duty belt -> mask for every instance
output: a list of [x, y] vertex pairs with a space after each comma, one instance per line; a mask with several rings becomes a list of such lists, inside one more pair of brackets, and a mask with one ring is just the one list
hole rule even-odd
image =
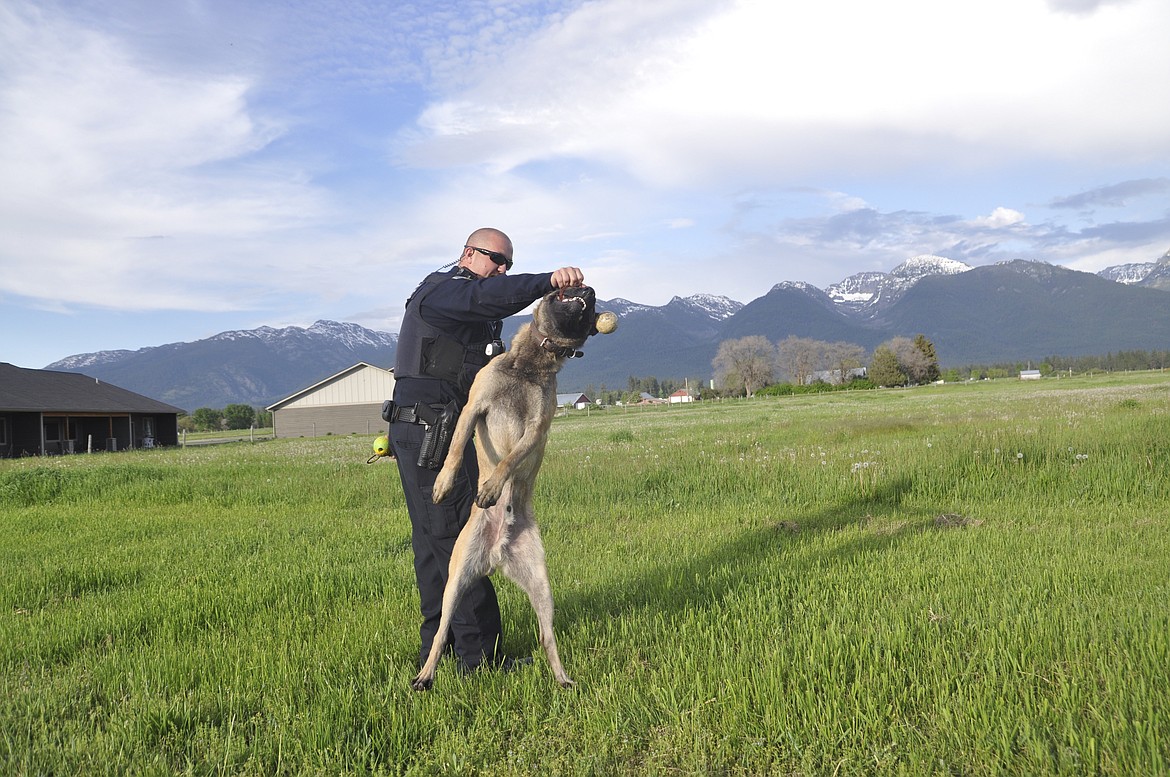
[[416, 403], [415, 405], [407, 406], [395, 405], [391, 421], [400, 421], [410, 423], [428, 425], [433, 424], [444, 406], [440, 404], [436, 405], [430, 405], [422, 403]]

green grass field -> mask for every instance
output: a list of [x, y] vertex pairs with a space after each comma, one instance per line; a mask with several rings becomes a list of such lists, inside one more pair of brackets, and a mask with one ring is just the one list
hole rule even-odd
[[444, 661], [432, 692], [412, 692], [418, 620], [407, 519], [392, 463], [365, 464], [373, 437], [298, 439], [0, 462], [0, 774], [389, 774], [528, 775], [1168, 774], [1170, 763], [1170, 375], [1150, 373], [1021, 383], [1012, 381], [578, 413], [556, 419], [536, 497], [554, 590], [560, 652], [577, 688], [559, 689], [540, 653], [532, 611], [515, 585], [499, 578], [508, 653], [537, 656], [531, 668], [462, 678]]

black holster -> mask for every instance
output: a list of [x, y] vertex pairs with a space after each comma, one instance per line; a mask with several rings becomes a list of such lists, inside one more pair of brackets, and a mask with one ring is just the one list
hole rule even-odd
[[[417, 464], [422, 467], [434, 470], [440, 469], [446, 457], [459, 414], [458, 404], [452, 401], [437, 411], [432, 410], [434, 418], [422, 418], [426, 425], [426, 429]], [[420, 404], [415, 410], [420, 412], [424, 408], [431, 409], [427, 406]]]

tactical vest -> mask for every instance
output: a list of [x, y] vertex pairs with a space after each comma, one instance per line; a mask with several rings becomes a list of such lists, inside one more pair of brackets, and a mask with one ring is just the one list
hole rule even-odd
[[502, 332], [502, 321], [468, 322], [463, 325], [464, 335], [469, 341], [463, 342], [450, 332], [446, 332], [426, 322], [421, 315], [420, 306], [427, 296], [443, 282], [469, 282], [469, 277], [458, 271], [453, 274], [439, 271], [426, 277], [407, 301], [396, 352], [395, 378], [427, 377], [440, 379], [456, 386], [464, 402], [476, 374], [498, 352], [495, 347]]

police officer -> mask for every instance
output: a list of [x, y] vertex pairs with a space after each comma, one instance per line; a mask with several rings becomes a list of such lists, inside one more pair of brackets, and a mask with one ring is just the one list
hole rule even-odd
[[[439, 423], [443, 413], [462, 408], [467, 402], [470, 385], [479, 369], [504, 350], [501, 340], [502, 319], [519, 312], [553, 289], [583, 285], [583, 271], [567, 266], [550, 273], [507, 275], [513, 264], [513, 245], [507, 235], [495, 228], [482, 228], [469, 235], [455, 268], [427, 275], [408, 300], [398, 340], [390, 436], [412, 525], [412, 543], [422, 619], [419, 666], [425, 661], [437, 632], [450, 560], [457, 536], [470, 517], [478, 480], [478, 465], [472, 444], [463, 451], [463, 467], [450, 494], [441, 505], [432, 503], [432, 490], [437, 470], [419, 464], [419, 454], [427, 441], [426, 432]], [[501, 640], [501, 618], [496, 593], [488, 577], [468, 590], [452, 620], [451, 644], [463, 671], [472, 671], [486, 664], [511, 665], [497, 650]]]

